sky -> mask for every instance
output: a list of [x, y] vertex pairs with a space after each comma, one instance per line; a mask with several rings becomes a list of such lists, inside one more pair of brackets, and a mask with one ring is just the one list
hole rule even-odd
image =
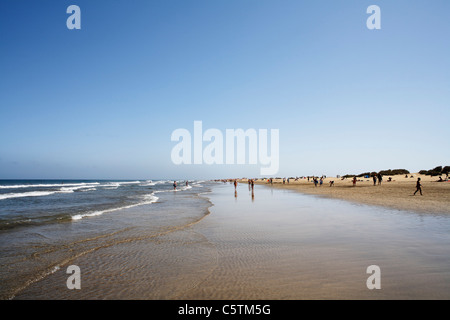
[[[194, 121], [202, 121], [203, 129], [216, 128], [225, 134], [226, 129], [279, 129], [279, 171], [273, 176], [339, 175], [402, 168], [415, 172], [441, 165], [449, 165], [450, 105], [450, 2], [446, 0], [421, 1], [349, 0], [170, 0], [96, 1], [74, 0], [2, 0], [0, 4], [0, 179], [205, 179], [239, 177], [259, 177], [261, 165], [174, 164], [170, 154], [177, 142], [170, 141], [173, 130], [184, 128], [193, 134]], [[366, 25], [369, 5], [379, 5], [381, 12], [381, 30], [369, 30]], [[71, 4], [81, 8], [81, 29], [68, 30], [66, 23], [70, 15], [66, 11]]]

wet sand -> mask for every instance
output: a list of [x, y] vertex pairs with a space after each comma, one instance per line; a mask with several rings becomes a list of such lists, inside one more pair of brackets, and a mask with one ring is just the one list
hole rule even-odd
[[[302, 194], [289, 190], [256, 185], [253, 194], [246, 184], [239, 184], [236, 194], [231, 184], [216, 185], [208, 197], [213, 204], [209, 214], [191, 224], [154, 236], [146, 236], [145, 228], [139, 229], [139, 236], [129, 237], [126, 230], [120, 235], [127, 241], [116, 241], [111, 245], [100, 247], [70, 261], [81, 268], [82, 290], [70, 290], [66, 288], [66, 264], [59, 270], [32, 284], [18, 294], [15, 299], [237, 299], [450, 299], [450, 217], [445, 214], [421, 214], [411, 211], [403, 211]], [[369, 290], [365, 284], [369, 275], [365, 271], [369, 265], [378, 265], [381, 269], [381, 290]], [[140, 212], [132, 209], [127, 215], [131, 218]], [[121, 213], [115, 213], [108, 218], [115, 219]]]
[[[361, 203], [392, 208], [402, 210], [407, 210], [428, 213], [450, 213], [450, 182], [437, 182], [438, 177], [434, 177], [416, 174], [413, 174], [413, 178], [402, 176], [391, 176], [392, 181], [388, 182], [389, 175], [384, 177], [381, 185], [376, 184], [374, 187], [372, 178], [359, 178], [354, 187], [351, 178], [343, 180], [335, 177], [329, 177], [324, 180], [323, 185], [315, 187], [312, 181], [305, 179], [300, 179], [297, 181], [291, 178], [289, 184], [282, 184], [282, 179], [275, 179], [272, 186], [294, 190], [304, 193], [346, 200]], [[413, 194], [416, 190], [417, 177], [421, 177], [423, 196], [418, 192], [414, 197]], [[267, 181], [255, 181], [259, 184], [267, 184]], [[330, 181], [334, 181], [334, 185], [330, 188]], [[245, 184], [247, 180], [240, 180]]]
[[[210, 276], [197, 287], [183, 296], [189, 299], [431, 299], [450, 299], [450, 218], [446, 215], [423, 215], [412, 212], [394, 210], [305, 195], [290, 191], [264, 186], [255, 186], [253, 199], [247, 185], [239, 185], [234, 199], [233, 188], [225, 186], [210, 196], [215, 205], [211, 210], [211, 215], [196, 226], [197, 231], [203, 233], [218, 249], [218, 264]], [[367, 277], [366, 270], [369, 265], [377, 265], [381, 268], [382, 290], [369, 290], [366, 285]]]

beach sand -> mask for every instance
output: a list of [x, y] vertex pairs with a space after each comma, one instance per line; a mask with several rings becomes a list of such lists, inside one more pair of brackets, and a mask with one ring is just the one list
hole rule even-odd
[[[240, 184], [234, 196], [232, 187], [225, 186], [211, 195], [211, 200], [215, 205], [211, 209], [211, 215], [200, 222], [195, 229], [206, 237], [217, 249], [217, 265], [208, 277], [197, 286], [182, 296], [188, 299], [450, 299], [450, 247], [450, 219], [445, 215], [425, 215], [407, 211], [401, 211], [300, 194], [293, 191], [256, 185], [253, 194], [246, 184]], [[379, 265], [382, 273], [382, 290], [369, 290], [365, 284], [369, 275], [365, 272], [370, 265]]]
[[[209, 214], [195, 222], [156, 236], [146, 235], [145, 228], [139, 229], [140, 235], [131, 237], [123, 233], [124, 241], [114, 235], [115, 240], [69, 262], [81, 268], [82, 290], [68, 290], [65, 285], [67, 277], [65, 264], [61, 269], [30, 285], [16, 295], [16, 299], [202, 299], [210, 300], [244, 299], [450, 299], [450, 218], [445, 214], [424, 214], [313, 196], [277, 187], [256, 185], [253, 192], [244, 184], [239, 184], [235, 193], [234, 186], [228, 183], [215, 185], [208, 197], [213, 204]], [[375, 264], [381, 268], [381, 290], [369, 290], [366, 285], [367, 267]], [[124, 215], [119, 212], [107, 216], [110, 220]], [[139, 210], [127, 211], [127, 217], [132, 218]]]
[[[290, 179], [289, 183], [282, 184], [282, 179], [273, 179], [274, 187], [280, 187], [298, 191], [304, 193], [318, 195], [372, 205], [389, 207], [395, 209], [429, 213], [450, 213], [450, 181], [446, 182], [437, 182], [438, 177], [434, 177], [417, 174], [412, 174], [413, 178], [410, 178], [411, 174], [405, 179], [405, 175], [385, 176], [383, 178], [382, 184], [374, 186], [372, 178], [359, 178], [354, 188], [352, 178], [343, 179], [334, 177], [329, 177], [325, 178], [322, 186], [315, 187], [311, 179], [300, 179], [297, 181]], [[419, 176], [421, 179], [423, 196], [418, 192], [414, 197], [413, 194], [416, 189], [416, 183]], [[267, 181], [256, 180], [255, 183], [262, 184], [267, 184]], [[329, 181], [334, 181], [334, 186], [330, 187]], [[388, 177], [392, 177], [392, 181], [388, 182]], [[248, 180], [241, 180], [245, 184]]]

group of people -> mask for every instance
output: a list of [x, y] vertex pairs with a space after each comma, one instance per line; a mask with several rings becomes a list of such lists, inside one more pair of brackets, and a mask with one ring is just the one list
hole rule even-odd
[[[326, 176], [322, 176], [319, 178], [315, 176], [311, 177], [307, 176], [308, 183], [311, 179], [315, 187], [323, 185]], [[382, 184], [383, 178], [382, 174], [379, 173], [372, 176], [374, 186]], [[413, 194], [414, 196], [418, 192], [423, 195], [422, 189], [421, 178], [418, 178], [416, 184], [416, 190]], [[248, 179], [249, 190], [252, 189], [252, 199], [254, 196], [254, 192], [253, 194], [255, 179]], [[237, 197], [237, 183], [238, 185], [237, 179], [234, 179], [235, 194]], [[288, 183], [289, 185], [290, 178], [283, 178], [282, 183], [284, 184]], [[353, 186], [356, 186], [356, 182], [358, 181], [355, 175], [352, 180]], [[268, 184], [273, 184], [273, 178], [268, 178], [267, 181]], [[334, 186], [334, 180], [328, 182], [330, 187]], [[441, 176], [439, 182], [447, 181], [449, 180], [443, 180]], [[394, 181], [390, 176], [389, 181]], [[176, 188], [176, 182], [174, 182], [174, 188]], [[297, 181], [299, 178], [294, 179]], [[186, 184], [187, 186], [187, 181]]]
[[[176, 190], [178, 185], [176, 180], [175, 182], [174, 180], [173, 185], [174, 190]], [[186, 188], [188, 185], [188, 181], [185, 182]]]
[[323, 185], [324, 177], [322, 177], [324, 176], [320, 177], [320, 179], [317, 179], [317, 177], [313, 177], [313, 182], [316, 188], [318, 185], [321, 186]]
[[[252, 202], [254, 199], [254, 188], [255, 180], [253, 179], [248, 179], [248, 183], [249, 191], [251, 190]], [[237, 186], [238, 184], [237, 179], [234, 179], [234, 182], [233, 182], [235, 190], [235, 198], [237, 198]]]
[[374, 185], [375, 187], [377, 184], [377, 179], [378, 181], [378, 185], [381, 185], [382, 183], [383, 178], [381, 174], [382, 173], [378, 173], [376, 176], [375, 173], [372, 177]]

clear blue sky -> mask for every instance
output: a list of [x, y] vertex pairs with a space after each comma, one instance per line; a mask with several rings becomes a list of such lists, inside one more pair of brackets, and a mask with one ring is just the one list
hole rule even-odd
[[[193, 131], [193, 120], [201, 120], [205, 129], [280, 129], [280, 168], [278, 176], [323, 174], [332, 175], [385, 169], [404, 168], [414, 171], [449, 164], [450, 154], [450, 2], [446, 0], [421, 1], [349, 0], [332, 1], [268, 0], [182, 0], [38, 1], [2, 0], [0, 6], [0, 178], [90, 178], [94, 179], [199, 178], [258, 176], [259, 166], [173, 165], [169, 154], [175, 143], [170, 141], [171, 132], [179, 127]], [[373, 3], [381, 7], [381, 30], [368, 30], [366, 8]], [[66, 9], [71, 3], [81, 7], [81, 30], [68, 30]]]

